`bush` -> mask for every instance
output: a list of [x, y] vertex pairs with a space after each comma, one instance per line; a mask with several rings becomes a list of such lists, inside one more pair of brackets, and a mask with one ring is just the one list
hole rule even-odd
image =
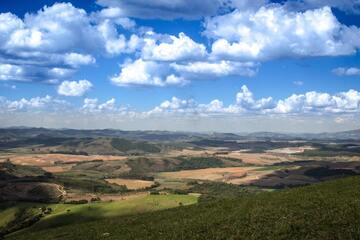
[[65, 202], [67, 204], [87, 204], [88, 202], [88, 200], [84, 199], [80, 200], [73, 200]]

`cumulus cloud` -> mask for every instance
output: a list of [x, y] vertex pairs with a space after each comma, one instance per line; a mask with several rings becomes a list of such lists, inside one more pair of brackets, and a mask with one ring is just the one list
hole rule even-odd
[[52, 112], [56, 112], [60, 110], [70, 110], [75, 113], [104, 113], [116, 116], [124, 116], [140, 118], [145, 118], [151, 116], [167, 116], [171, 115], [180, 116], [198, 116], [209, 117], [214, 115], [223, 116], [280, 116], [332, 116], [336, 117], [353, 116], [360, 113], [360, 92], [351, 89], [345, 92], [341, 92], [333, 94], [312, 91], [301, 94], [294, 94], [286, 98], [277, 100], [271, 97], [256, 98], [245, 84], [236, 95], [233, 104], [225, 105], [220, 99], [215, 99], [207, 103], [199, 103], [193, 99], [182, 99], [175, 97], [164, 101], [159, 105], [148, 111], [140, 112], [131, 110], [127, 107], [121, 107], [116, 105], [116, 100], [112, 98], [104, 102], [100, 102], [97, 98], [85, 98], [81, 108], [76, 107], [63, 100], [57, 99], [50, 96], [16, 100], [12, 101], [0, 96], [0, 110], [4, 112], [45, 111]]
[[236, 10], [228, 14], [222, 15], [207, 19], [205, 26], [205, 35], [215, 40], [212, 46], [212, 55], [216, 58], [225, 58], [243, 60], [267, 60], [284, 57], [336, 56], [354, 54], [360, 48], [360, 29], [354, 26], [349, 27], [340, 23], [334, 15], [329, 7], [325, 7], [317, 9], [300, 12], [289, 11], [282, 5], [267, 5], [256, 11], [242, 11]]
[[95, 63], [96, 60], [90, 55], [85, 55], [77, 53], [66, 53], [64, 57], [64, 62], [69, 65], [75, 67], [77, 67], [81, 65], [86, 65], [90, 64]]
[[99, 113], [120, 114], [124, 114], [128, 113], [130, 116], [131, 112], [126, 108], [116, 106], [116, 99], [112, 98], [102, 103], [101, 104], [97, 98], [85, 98], [83, 104], [82, 108], [80, 110], [81, 112], [86, 113], [91, 113], [95, 114]]
[[78, 81], [65, 81], [60, 84], [57, 91], [59, 93], [58, 94], [66, 96], [82, 96], [89, 90], [90, 90], [93, 85], [92, 84], [92, 83], [87, 80], [82, 80]]
[[[89, 15], [85, 10], [76, 8], [70, 3], [56, 3], [50, 7], [46, 6], [37, 12], [26, 14], [22, 19], [11, 13], [0, 13], [0, 64], [9, 66], [12, 65], [12, 71], [2, 79], [26, 81], [35, 81], [58, 82], [70, 77], [81, 66], [95, 63], [95, 56], [108, 54], [113, 55], [132, 52], [136, 41], [133, 35], [128, 41], [122, 32], [118, 32], [118, 26], [123, 26], [123, 31], [134, 26], [135, 23], [129, 19], [122, 17], [117, 17], [111, 10], [96, 12]], [[53, 69], [62, 69], [62, 74], [57, 75]], [[14, 69], [23, 69], [20, 72]]]
[[243, 111], [249, 111], [256, 110], [263, 111], [265, 110], [274, 108], [275, 105], [273, 100], [272, 97], [264, 98], [257, 100], [254, 99], [253, 94], [248, 88], [245, 84], [244, 86], [241, 87], [241, 91], [237, 93], [236, 98], [236, 103], [235, 107]]
[[142, 55], [143, 59], [149, 60], [162, 61], [178, 61], [195, 59], [204, 58], [207, 54], [205, 46], [201, 44], [195, 42], [185, 34], [181, 32], [178, 37], [174, 36], [169, 36], [168, 42], [162, 42], [157, 44], [155, 39], [149, 38], [145, 40], [145, 45], [142, 50]]
[[5, 80], [3, 81], [17, 79], [23, 74], [23, 70], [21, 67], [9, 64], [0, 64], [0, 80]]
[[341, 67], [339, 68], [333, 69], [332, 72], [337, 75], [340, 76], [360, 76], [360, 68], [353, 67], [347, 68]]
[[149, 112], [149, 114], [158, 113], [174, 112], [181, 113], [193, 113], [197, 111], [198, 105], [193, 99], [185, 100], [180, 99], [176, 97], [172, 97], [172, 99], [170, 100], [166, 100]]
[[115, 24], [119, 25], [125, 29], [134, 29], [136, 26], [136, 22], [124, 16], [122, 9], [121, 9], [117, 7], [108, 7], [110, 8], [105, 8], [98, 12], [92, 15], [98, 20], [96, 21], [103, 20], [108, 21], [110, 20]]
[[122, 67], [120, 73], [111, 78], [111, 81], [115, 84], [121, 86], [161, 86], [159, 87], [174, 85], [184, 85], [189, 82], [185, 79], [172, 73], [171, 70], [167, 64], [160, 63], [152, 61], [145, 61], [141, 59], [134, 60], [136, 61], [125, 63]]
[[204, 78], [223, 77], [231, 75], [245, 76], [249, 77], [253, 76], [257, 73], [259, 64], [252, 62], [238, 62], [223, 60], [215, 62], [198, 61], [180, 64], [176, 63], [171, 64], [171, 67], [175, 69], [176, 71], [180, 72], [184, 75], [188, 75], [192, 78]]
[[359, 112], [360, 97], [360, 93], [355, 90], [351, 90], [339, 93], [335, 95], [331, 95], [327, 93], [309, 92], [302, 94], [297, 95], [295, 94], [284, 100], [279, 100], [276, 107], [272, 112], [279, 113], [307, 113], [311, 112], [316, 113], [344, 113]]
[[44, 96], [46, 97], [36, 97], [28, 99], [24, 98], [23, 98], [19, 100], [14, 100], [14, 101], [6, 99], [5, 97], [0, 97], [0, 109], [4, 112], [13, 112], [36, 111], [55, 111], [67, 109], [69, 107], [69, 103], [63, 100], [56, 99], [48, 95]]
[[328, 114], [339, 114], [360, 113], [360, 92], [355, 90], [351, 90], [333, 95], [326, 93], [317, 92], [313, 91], [302, 94], [294, 94], [287, 98], [278, 100], [275, 100], [271, 97], [256, 99], [251, 91], [244, 85], [236, 95], [235, 103], [225, 106], [222, 101], [216, 99], [207, 104], [200, 104], [192, 99], [186, 100], [174, 97], [170, 100], [165, 101], [155, 108], [148, 112], [148, 114], [185, 114], [208, 115], [218, 114], [227, 115], [253, 115], [251, 114], [262, 115], [266, 114], [269, 115], [294, 115], [313, 114], [317, 115]]

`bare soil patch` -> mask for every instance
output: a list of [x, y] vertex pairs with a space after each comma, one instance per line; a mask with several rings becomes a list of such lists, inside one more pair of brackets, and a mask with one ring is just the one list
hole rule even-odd
[[[290, 161], [295, 161], [299, 159], [286, 153], [284, 151], [280, 152], [274, 151], [276, 152], [257, 153], [247, 153], [243, 150], [233, 151], [221, 151], [213, 149], [200, 150], [190, 149], [184, 149], [180, 151], [180, 150], [172, 151], [168, 154], [173, 157], [183, 156], [200, 157], [208, 157], [210, 156], [215, 157], [235, 159], [242, 160], [243, 163], [258, 165], [271, 165], [275, 163], [285, 162]], [[297, 148], [296, 151], [301, 151]], [[295, 151], [295, 149], [290, 149], [293, 151]], [[305, 148], [301, 150], [302, 152]], [[290, 151], [288, 148], [287, 151]]]
[[313, 150], [316, 148], [309, 146], [303, 146], [301, 147], [293, 147], [281, 148], [269, 150], [266, 152], [271, 153], [287, 154], [291, 154], [302, 153], [306, 150]]
[[12, 155], [0, 156], [0, 162], [9, 159], [12, 163], [22, 165], [32, 165], [42, 167], [46, 167], [53, 166], [57, 164], [68, 164], [74, 162], [90, 161], [99, 160], [110, 161], [121, 160], [125, 160], [128, 158], [124, 156], [100, 155], [81, 155], [59, 154], [14, 154]]
[[133, 190], [146, 189], [144, 188], [150, 187], [155, 183], [152, 181], [138, 180], [130, 179], [126, 179], [116, 178], [114, 179], [104, 179], [108, 182], [114, 184], [121, 185], [125, 185], [128, 189]]
[[160, 177], [171, 179], [183, 179], [202, 180], [223, 182], [237, 184], [248, 184], [272, 172], [272, 170], [264, 171], [256, 171], [257, 167], [231, 167], [229, 168], [210, 168], [194, 170], [188, 170], [173, 172], [167, 172], [159, 174]]

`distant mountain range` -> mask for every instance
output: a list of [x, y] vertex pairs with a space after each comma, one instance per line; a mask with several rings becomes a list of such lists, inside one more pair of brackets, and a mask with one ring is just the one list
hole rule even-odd
[[217, 133], [219, 132], [209, 133], [183, 132], [159, 131], [126, 131], [114, 129], [78, 130], [80, 129], [56, 129], [38, 128], [16, 127], [9, 128], [0, 128], [0, 139], [44, 137], [43, 138], [51, 137], [60, 138], [72, 137], [70, 138], [106, 137], [116, 137], [136, 140], [157, 141], [185, 141], [201, 139], [238, 140], [333, 140], [360, 140], [360, 129], [347, 131], [330, 133], [326, 132], [322, 133], [286, 133], [266, 132], [244, 133], [234, 134], [236, 133]]

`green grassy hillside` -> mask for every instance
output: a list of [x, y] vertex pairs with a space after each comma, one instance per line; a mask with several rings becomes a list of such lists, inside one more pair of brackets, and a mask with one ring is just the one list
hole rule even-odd
[[126, 215], [130, 215], [153, 211], [155, 211], [193, 204], [197, 202], [198, 197], [190, 195], [177, 195], [172, 194], [168, 195], [143, 195], [135, 196], [126, 200], [109, 202], [96, 202], [85, 204], [52, 204], [30, 203], [0, 203], [0, 233], [10, 228], [13, 229], [20, 229], [24, 226], [24, 221], [41, 213], [41, 209], [50, 209], [49, 213], [43, 213], [41, 219], [29, 228], [25, 229], [24, 232], [40, 231], [46, 229], [50, 229], [61, 226], [66, 227], [64, 226], [75, 224], [101, 220], [108, 218], [112, 218]]
[[286, 190], [264, 193], [226, 200], [216, 201], [157, 212], [118, 217], [111, 217], [100, 220], [82, 223], [81, 221], [68, 225], [43, 229], [32, 229], [19, 233], [8, 238], [13, 240], [54, 239], [134, 239], [245, 239], [360, 239], [360, 177], [352, 177], [318, 184], [310, 186]]

